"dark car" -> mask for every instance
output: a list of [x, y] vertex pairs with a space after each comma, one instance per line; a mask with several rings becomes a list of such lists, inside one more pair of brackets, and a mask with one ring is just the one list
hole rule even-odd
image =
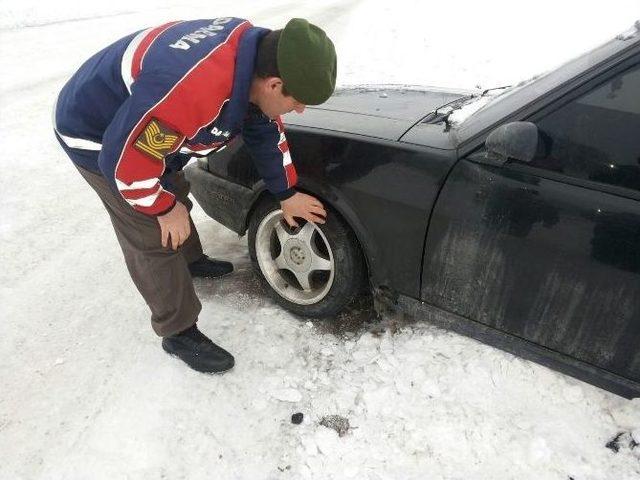
[[250, 256], [278, 302], [300, 315], [321, 316], [336, 314], [366, 288], [410, 313], [557, 369], [629, 398], [640, 394], [640, 22], [626, 33], [553, 71], [517, 86], [484, 92], [382, 88], [355, 88], [339, 90], [326, 104], [286, 118], [288, 143], [299, 174], [299, 189], [318, 197], [329, 208], [326, 225], [303, 224], [291, 231], [282, 220], [277, 204], [267, 191], [240, 139], [186, 168], [194, 196], [207, 214], [241, 235], [248, 231]]

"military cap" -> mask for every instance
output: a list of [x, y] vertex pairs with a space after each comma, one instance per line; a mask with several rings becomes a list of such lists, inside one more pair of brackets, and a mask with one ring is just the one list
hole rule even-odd
[[287, 23], [280, 36], [277, 51], [277, 62], [280, 75], [286, 88], [296, 100], [306, 105], [317, 105], [323, 103], [331, 96], [335, 88], [337, 65], [337, 59], [334, 45], [323, 30], [303, 19], [293, 18]]

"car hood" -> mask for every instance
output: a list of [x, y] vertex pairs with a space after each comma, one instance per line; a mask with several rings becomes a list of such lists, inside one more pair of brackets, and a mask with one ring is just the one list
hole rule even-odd
[[395, 86], [363, 86], [338, 89], [328, 101], [321, 105], [307, 108], [303, 114], [290, 113], [283, 118], [286, 124], [350, 133], [392, 140], [400, 138], [404, 132], [430, 112], [471, 92], [424, 87]]

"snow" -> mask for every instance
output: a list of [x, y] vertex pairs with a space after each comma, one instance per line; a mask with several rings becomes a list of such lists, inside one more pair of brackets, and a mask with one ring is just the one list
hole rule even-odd
[[[51, 136], [50, 109], [58, 89], [84, 59], [110, 42], [134, 30], [173, 19], [237, 15], [276, 29], [292, 16], [303, 16], [324, 26], [335, 41], [339, 54], [339, 85], [405, 84], [477, 89], [515, 83], [551, 68], [628, 28], [639, 15], [638, 1], [611, 1], [598, 5], [565, 3], [547, 0], [530, 5], [492, 0], [480, 2], [360, 1], [332, 2], [159, 0], [92, 2], [3, 2], [0, 12], [0, 59], [6, 70], [0, 78], [0, 136], [5, 166], [0, 176], [3, 201], [0, 205], [0, 300], [3, 316], [0, 326], [0, 479], [220, 478], [225, 479], [532, 479], [619, 480], [640, 478], [640, 429], [640, 400], [629, 401], [475, 341], [420, 322], [408, 323], [391, 317], [372, 324], [370, 311], [352, 312], [353, 318], [338, 318], [340, 325], [303, 321], [276, 306], [260, 287], [248, 261], [246, 243], [195, 208], [194, 217], [207, 253], [234, 261], [237, 272], [223, 279], [195, 283], [204, 307], [199, 323], [203, 331], [236, 355], [236, 368], [223, 376], [197, 374], [163, 352], [150, 328], [147, 308], [130, 281], [108, 219], [98, 201]], [[330, 414], [348, 419], [349, 431], [343, 436], [319, 423]], [[620, 434], [618, 453], [604, 446]], [[292, 413], [305, 414], [301, 425], [291, 424]]]
[[488, 96], [477, 98], [464, 105], [460, 109], [454, 110], [448, 118], [448, 122], [451, 124], [459, 124], [463, 122], [472, 115], [492, 101], [492, 97]]

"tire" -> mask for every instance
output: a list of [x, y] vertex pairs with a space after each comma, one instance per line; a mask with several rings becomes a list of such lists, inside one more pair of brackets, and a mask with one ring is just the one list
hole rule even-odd
[[[249, 251], [253, 266], [275, 301], [286, 309], [298, 315], [319, 318], [333, 316], [340, 312], [362, 293], [366, 278], [365, 262], [357, 241], [352, 231], [334, 210], [327, 208], [326, 224], [316, 225], [297, 218], [300, 228], [290, 229], [282, 218], [279, 206], [274, 200], [264, 199], [255, 209], [249, 222], [248, 235]], [[305, 290], [302, 283], [307, 277], [309, 290]], [[281, 238], [286, 239], [284, 249]], [[307, 275], [307, 266], [311, 273]]]

